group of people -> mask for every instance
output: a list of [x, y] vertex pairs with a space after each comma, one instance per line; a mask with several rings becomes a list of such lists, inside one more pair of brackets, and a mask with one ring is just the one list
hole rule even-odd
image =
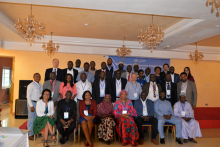
[[155, 73], [151, 73], [151, 69], [147, 68], [143, 71], [136, 62], [133, 66], [134, 70], [132, 72], [132, 65], [128, 65], [125, 72], [123, 62], [118, 62], [118, 69], [114, 70], [111, 57], [105, 62], [101, 62], [101, 69], [96, 70], [94, 61], [84, 63], [83, 68], [81, 66], [81, 61], [77, 59], [74, 68], [72, 60], [67, 63], [68, 68], [62, 70], [58, 68], [59, 64], [59, 59], [53, 59], [53, 68], [46, 69], [45, 77], [43, 86], [40, 82], [41, 77], [39, 73], [35, 73], [33, 77], [34, 81], [28, 85], [27, 92], [28, 121], [27, 126], [30, 131], [29, 136], [30, 141], [34, 139], [33, 135], [40, 134], [41, 129], [45, 128], [45, 134], [44, 145], [47, 146], [48, 133], [52, 134], [52, 142], [57, 140], [52, 128], [56, 124], [57, 129], [62, 136], [59, 141], [62, 145], [68, 140], [69, 136], [74, 130], [76, 126], [80, 123], [86, 138], [85, 146], [93, 146], [91, 136], [93, 125], [98, 122], [99, 126], [97, 136], [110, 144], [113, 139], [113, 131], [115, 127], [123, 145], [131, 144], [133, 146], [142, 145], [144, 141], [144, 137], [142, 123], [147, 122], [152, 124], [152, 129], [151, 142], [157, 145], [159, 144], [156, 138], [159, 131], [160, 137], [160, 143], [165, 145], [164, 134], [164, 123], [167, 122], [175, 125], [176, 133], [176, 140], [179, 144], [183, 144], [180, 138], [182, 138], [184, 143], [190, 141], [196, 143], [195, 137], [202, 137], [199, 124], [195, 119], [193, 110], [196, 108], [197, 98], [197, 91], [194, 78], [191, 74], [189, 67], [185, 67], [183, 72], [180, 75], [175, 73], [174, 67], [167, 64], [163, 64], [163, 73], [158, 65], [154, 70]]

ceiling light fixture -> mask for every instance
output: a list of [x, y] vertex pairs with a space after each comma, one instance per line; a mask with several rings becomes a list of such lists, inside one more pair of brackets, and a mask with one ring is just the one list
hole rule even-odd
[[217, 11], [216, 16], [219, 17], [220, 9], [220, 0], [207, 0], [206, 5], [208, 8], [208, 5], [212, 5], [211, 12], [212, 13], [213, 13], [215, 9], [215, 7]]
[[125, 37], [123, 37], [123, 44], [121, 48], [117, 48], [116, 52], [118, 57], [121, 57], [123, 60], [123, 62], [125, 58], [126, 60], [126, 57], [131, 55], [132, 51], [131, 52], [130, 48], [126, 48], [124, 44]]
[[195, 62], [193, 63], [197, 65], [199, 62], [200, 60], [201, 62], [204, 57], [204, 56], [202, 52], [198, 52], [197, 47], [197, 45], [199, 44], [195, 43], [196, 45], [196, 49], [194, 53], [190, 53], [189, 58], [191, 58], [189, 59], [193, 61], [191, 62]]

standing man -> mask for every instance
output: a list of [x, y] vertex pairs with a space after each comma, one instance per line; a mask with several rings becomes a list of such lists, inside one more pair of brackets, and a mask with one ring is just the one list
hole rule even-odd
[[127, 71], [123, 72], [121, 75], [122, 78], [127, 79], [128, 82], [131, 82], [132, 68], [132, 66], [130, 65], [127, 66]]
[[138, 72], [138, 76], [139, 75], [137, 79], [137, 82], [140, 83], [141, 87], [142, 87], [145, 82], [146, 84], [146, 80], [144, 76], [144, 72], [141, 68]]
[[84, 71], [80, 72], [77, 77], [76, 81], [80, 81], [80, 79], [81, 73], [85, 73], [88, 81], [89, 82], [93, 85], [94, 79], [94, 75], [90, 72], [89, 71], [89, 64], [90, 63], [86, 62], [84, 64]]
[[76, 79], [78, 74], [78, 70], [74, 69], [73, 66], [73, 62], [72, 61], [68, 61], [67, 66], [69, 67], [65, 69], [63, 69], [64, 80], [67, 74], [71, 74], [73, 78], [74, 82], [75, 83], [76, 83]]
[[139, 68], [139, 64], [137, 62], [133, 64], [133, 69], [134, 69], [133, 73], [136, 73], [138, 75]]
[[121, 90], [125, 89], [126, 83], [127, 85], [127, 80], [123, 78], [121, 78], [121, 71], [119, 70], [118, 69], [115, 73], [115, 79], [114, 77], [111, 81], [111, 84], [112, 88], [111, 86], [112, 91], [111, 96], [112, 98], [111, 99], [113, 103], [119, 98], [119, 94], [121, 91]]
[[163, 72], [160, 73], [161, 82], [164, 82], [165, 81], [165, 77], [167, 73], [171, 73], [167, 70], [169, 70], [169, 66], [166, 62], [163, 66]]
[[170, 101], [170, 102], [173, 108], [174, 105], [177, 101], [177, 88], [176, 84], [171, 82], [171, 76], [170, 74], [166, 74], [165, 80], [164, 82], [160, 84], [162, 89], [162, 92], [163, 90], [166, 94], [166, 100]]
[[124, 64], [123, 61], [120, 61], [118, 64], [118, 70], [122, 71], [121, 72], [121, 73], [126, 72], [123, 68], [124, 68]]
[[36, 105], [38, 100], [40, 99], [41, 95], [41, 94], [43, 90], [42, 84], [39, 82], [41, 79], [41, 77], [39, 73], [35, 73], [33, 77], [34, 81], [28, 85], [27, 90], [27, 101], [28, 117], [27, 126], [28, 130], [30, 130], [29, 136], [29, 140], [34, 140], [33, 125], [34, 121], [37, 116], [36, 111]]
[[179, 82], [180, 82], [180, 78], [179, 74], [174, 73], [175, 69], [172, 65], [169, 70], [169, 71], [171, 75], [171, 81], [176, 84]]
[[147, 94], [147, 99], [148, 99], [154, 102], [155, 101], [158, 99], [159, 99], [159, 94], [162, 90], [160, 84], [157, 84], [156, 82], [156, 78], [154, 74], [151, 74], [150, 77], [150, 82], [148, 83], [143, 84], [142, 90], [146, 92]]
[[110, 58], [108, 58], [107, 63], [106, 70], [110, 72], [113, 78], [114, 74], [114, 70], [112, 64], [112, 59]]
[[96, 99], [97, 105], [103, 101], [105, 95], [107, 94], [111, 94], [111, 86], [110, 81], [105, 78], [105, 72], [103, 71], [101, 71], [98, 79], [96, 79], [93, 85], [92, 90], [92, 97], [95, 101]]
[[106, 71], [106, 64], [107, 63], [103, 62], [101, 64], [101, 69], [96, 71], [95, 74], [95, 80], [99, 80], [101, 71], [102, 71], [106, 74], [105, 75], [106, 80], [111, 80], [112, 78], [112, 76], [111, 71], [110, 73], [107, 69]]
[[80, 67], [81, 63], [81, 60], [79, 59], [77, 59], [75, 63], [76, 67], [75, 65], [74, 69], [78, 70], [78, 74], [79, 73], [83, 71], [83, 69], [84, 68]]
[[55, 72], [56, 74], [56, 80], [60, 81], [61, 82], [65, 81], [64, 80], [63, 71], [62, 70], [58, 68], [59, 64], [59, 60], [57, 59], [53, 59], [53, 63], [52, 61], [53, 65], [53, 68], [46, 69], [45, 76], [44, 82], [45, 81], [46, 81], [50, 79], [50, 74], [51, 72]]
[[146, 76], [145, 77], [146, 83], [150, 82], [150, 77], [151, 69], [149, 67], [145, 69], [145, 74]]
[[188, 102], [192, 105], [193, 111], [196, 107], [197, 101], [197, 91], [196, 87], [195, 82], [194, 82], [187, 80], [187, 74], [184, 72], [183, 72], [180, 74], [182, 81], [180, 81], [177, 85], [177, 97], [179, 102], [180, 93], [186, 93], [186, 98], [187, 102]]
[[95, 76], [96, 69], [95, 68], [95, 62], [93, 61], [90, 62], [90, 67], [89, 72], [90, 72]]

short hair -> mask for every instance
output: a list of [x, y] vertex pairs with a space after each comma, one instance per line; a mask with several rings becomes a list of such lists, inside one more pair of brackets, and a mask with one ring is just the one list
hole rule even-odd
[[169, 64], [165, 63], [163, 66], [163, 68], [166, 64], [167, 65], [169, 69]]
[[41, 75], [38, 73], [34, 73], [33, 77], [38, 74]]
[[90, 63], [94, 62], [95, 64], [95, 61], [91, 61]]
[[69, 62], [73, 64], [73, 62], [72, 61], [68, 61], [69, 64]]
[[56, 60], [60, 61], [56, 58], [54, 58], [53, 61]]
[[86, 65], [86, 63], [89, 67], [89, 63], [87, 62], [85, 62], [84, 65]]
[[80, 59], [77, 59], [76, 62], [78, 61], [82, 62], [81, 61]]
[[88, 93], [89, 93], [91, 97], [92, 97], [92, 96], [91, 92], [87, 90], [87, 91], [84, 92], [82, 96], [83, 100], [85, 100], [85, 94]]
[[40, 99], [43, 99], [44, 92], [47, 92], [45, 91], [49, 92], [49, 97], [48, 101], [51, 101], [52, 100], [51, 95], [51, 91], [48, 89], [44, 89], [41, 95]]
[[139, 75], [140, 72], [144, 72], [141, 68], [138, 72]]
[[111, 59], [112, 61], [112, 58], [109, 58], [106, 60]]
[[121, 74], [121, 70], [117, 69], [115, 72], [115, 73], [119, 71]]
[[154, 70], [155, 72], [157, 68], [159, 68], [161, 72], [161, 68], [158, 66], [154, 68]]
[[180, 75], [180, 76], [184, 74], [187, 76], [188, 75], [184, 72], [183, 71]]
[[137, 74], [136, 73], [132, 73], [131, 76], [134, 74], [137, 76]]

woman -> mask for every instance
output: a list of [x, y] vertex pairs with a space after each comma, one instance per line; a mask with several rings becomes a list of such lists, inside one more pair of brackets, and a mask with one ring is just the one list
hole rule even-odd
[[141, 87], [142, 87], [145, 82], [146, 84], [146, 80], [144, 74], [144, 72], [141, 68], [138, 72], [138, 76], [139, 75], [137, 79], [137, 82], [140, 83]]
[[120, 136], [122, 141], [122, 145], [125, 145], [130, 144], [133, 146], [138, 146], [138, 144], [137, 140], [139, 139], [139, 135], [136, 124], [135, 123], [133, 117], [137, 116], [136, 110], [133, 107], [131, 100], [127, 99], [127, 91], [123, 90], [120, 93], [120, 99], [115, 102], [115, 105], [113, 113], [114, 114], [116, 119], [117, 119], [117, 123], [116, 130], [119, 135]]
[[52, 127], [55, 123], [55, 118], [53, 118], [54, 110], [54, 104], [51, 98], [51, 91], [48, 89], [44, 89], [42, 93], [42, 95], [36, 105], [36, 110], [37, 116], [34, 122], [33, 131], [35, 135], [39, 133], [44, 127], [45, 129], [45, 135], [44, 146], [49, 147], [47, 142], [48, 136], [48, 132], [51, 132], [49, 133], [54, 135], [52, 135], [52, 139], [55, 143], [57, 139], [53, 133], [53, 131]]
[[89, 146], [92, 147], [93, 145], [93, 143], [91, 139], [91, 135], [93, 126], [93, 123], [97, 122], [96, 121], [95, 116], [96, 118], [97, 112], [97, 104], [95, 100], [91, 99], [92, 96], [90, 91], [85, 91], [82, 96], [84, 100], [80, 101], [79, 106], [79, 110], [80, 118], [79, 120], [81, 125], [87, 141], [86, 140], [85, 146]]
[[187, 79], [191, 81], [195, 82], [195, 81], [192, 75], [191, 74], [190, 68], [189, 67], [185, 67], [184, 70], [184, 71], [187, 75], [188, 78]]
[[98, 135], [99, 138], [105, 140], [103, 141], [107, 141], [107, 144], [110, 145], [110, 141], [114, 140], [113, 139], [113, 127], [116, 125], [112, 117], [113, 117], [113, 112], [114, 108], [112, 103], [111, 102], [111, 96], [112, 95], [106, 94], [102, 102], [98, 105], [97, 112], [97, 116], [101, 118], [101, 122], [99, 126]]
[[154, 72], [155, 70], [156, 79], [156, 83], [159, 84], [162, 82], [160, 75], [161, 71], [161, 69], [158, 65], [156, 68], [155, 66]]
[[65, 95], [67, 91], [71, 91], [73, 95], [71, 99], [74, 100], [74, 98], [75, 98], [77, 94], [77, 90], [76, 86], [73, 82], [73, 78], [71, 74], [67, 74], [65, 78], [64, 83], [63, 81], [60, 85], [60, 90], [59, 92], [62, 100], [63, 99], [65, 98]]

